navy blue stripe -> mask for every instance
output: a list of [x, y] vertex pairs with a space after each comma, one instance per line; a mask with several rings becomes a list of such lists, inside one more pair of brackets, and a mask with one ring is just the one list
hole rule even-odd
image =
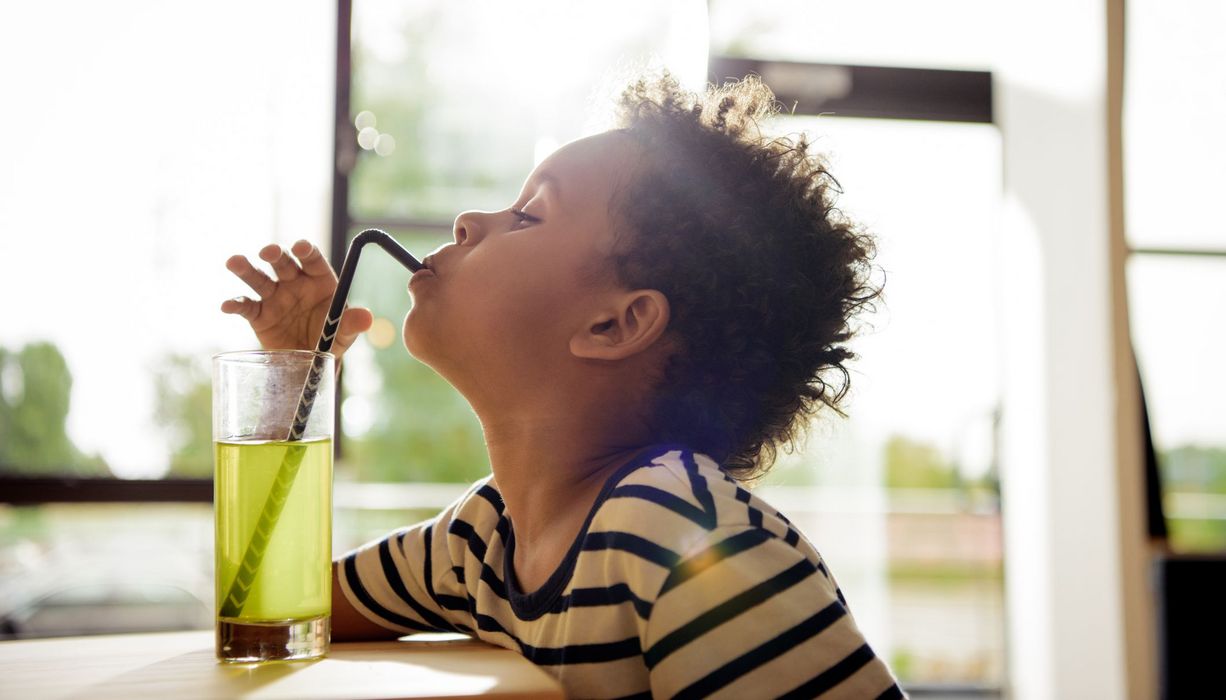
[[384, 539], [379, 545], [379, 555], [383, 573], [394, 593], [414, 611], [422, 620], [440, 630], [453, 631], [454, 627], [446, 620], [417, 601], [407, 589], [392, 556], [390, 539]]
[[477, 490], [476, 495], [485, 499], [495, 510], [497, 514], [502, 515], [505, 505], [500, 493], [486, 482]]
[[668, 656], [716, 627], [804, 580], [817, 570], [806, 560], [802, 560], [788, 569], [710, 609], [664, 637], [644, 653], [646, 666], [652, 669]]
[[478, 628], [483, 631], [500, 633], [505, 635], [518, 646], [521, 654], [537, 665], [555, 665], [589, 663], [601, 663], [639, 656], [642, 652], [637, 636], [614, 642], [594, 644], [581, 644], [558, 647], [538, 647], [525, 643], [510, 632], [495, 618], [486, 615], [477, 615]]
[[373, 599], [361, 582], [356, 569], [355, 557], [351, 556], [344, 559], [344, 570], [347, 582], [360, 603], [373, 613], [392, 624], [418, 631], [436, 631], [421, 623], [388, 610]]
[[467, 599], [463, 597], [443, 594], [438, 595], [438, 601], [440, 608], [451, 611], [463, 611], [472, 612], [473, 607], [470, 603], [471, 599]]
[[608, 605], [618, 605], [628, 602], [632, 603], [639, 618], [645, 620], [649, 617], [653, 603], [639, 598], [626, 583], [619, 583], [609, 587], [577, 588], [570, 593], [560, 597], [549, 611], [551, 613], [563, 613], [572, 607], [596, 607]]
[[712, 525], [712, 518], [700, 508], [667, 491], [648, 485], [633, 484], [616, 487], [610, 494], [608, 498], [635, 498], [647, 501], [661, 506], [681, 516], [706, 529], [710, 529]]
[[[462, 611], [472, 613], [474, 609], [465, 598], [453, 595], [437, 593], [433, 583], [433, 562], [431, 553], [434, 522], [432, 522], [423, 530], [424, 546], [423, 567], [427, 592], [438, 608], [450, 611]], [[452, 573], [456, 575], [458, 582], [463, 586], [464, 580], [464, 572], [463, 567], [452, 567]], [[452, 624], [457, 630], [467, 634], [472, 632], [471, 628], [460, 623]], [[401, 533], [400, 538], [402, 543], [405, 533]]]
[[762, 527], [763, 515], [761, 511], [750, 504], [751, 495], [750, 492], [738, 486], [736, 494], [736, 500], [746, 504], [750, 524], [755, 527]]
[[804, 621], [727, 663], [680, 691], [674, 698], [695, 698], [707, 696], [819, 634], [845, 615], [845, 609], [837, 603], [832, 603]]
[[638, 635], [614, 642], [593, 644], [580, 644], [554, 648], [544, 647], [533, 647], [521, 643], [524, 656], [537, 665], [561, 665], [570, 664], [601, 663], [636, 657], [642, 653]]
[[717, 524], [717, 514], [713, 496], [705, 478], [700, 472], [693, 453], [687, 450], [682, 452], [681, 458], [690, 480], [693, 494], [705, 513], [707, 518], [704, 528], [713, 529]]
[[480, 580], [486, 584], [498, 597], [504, 600], [508, 599], [507, 589], [503, 581], [497, 575], [491, 567], [483, 562], [482, 564]]
[[[423, 567], [426, 591], [437, 607], [448, 610], [467, 610], [467, 604], [457, 608], [444, 603], [444, 598], [453, 598], [453, 596], [441, 596], [436, 592], [433, 581], [432, 540], [434, 523], [432, 522], [425, 527], [423, 534]], [[400, 542], [403, 549], [403, 540], [406, 533], [401, 533]]]
[[770, 533], [762, 529], [750, 529], [727, 538], [688, 558], [673, 568], [663, 585], [657, 597], [661, 596], [673, 588], [696, 576], [716, 564], [731, 556], [758, 546], [772, 537]]
[[866, 642], [841, 661], [836, 664], [780, 698], [813, 698], [833, 688], [871, 661], [876, 656]]
[[790, 546], [795, 546], [799, 540], [799, 535], [797, 531], [789, 527], [786, 535], [784, 539], [786, 543]]
[[476, 532], [472, 526], [464, 520], [456, 519], [449, 524], [448, 533], [466, 539], [469, 549], [478, 560], [484, 560], [487, 548], [486, 544]]
[[670, 568], [676, 564], [680, 558], [678, 554], [655, 543], [633, 534], [618, 531], [588, 533], [583, 544], [583, 551], [618, 550], [625, 551], [653, 563]]
[[878, 696], [876, 700], [903, 700], [905, 697], [900, 687], [896, 683]]

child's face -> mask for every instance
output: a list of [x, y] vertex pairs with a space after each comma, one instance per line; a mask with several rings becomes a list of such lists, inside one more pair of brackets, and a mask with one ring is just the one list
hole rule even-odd
[[607, 258], [612, 249], [614, 232], [609, 201], [618, 184], [631, 174], [638, 149], [624, 134], [606, 133], [569, 143], [544, 160], [528, 177], [514, 206], [499, 212], [468, 211], [459, 215], [454, 226], [455, 243], [444, 245], [429, 256], [430, 271], [416, 274], [408, 287], [415, 303], [404, 321], [404, 340], [410, 352], [446, 377], [462, 391], [478, 382], [540, 379], [569, 358], [569, 338], [584, 329], [618, 289]]

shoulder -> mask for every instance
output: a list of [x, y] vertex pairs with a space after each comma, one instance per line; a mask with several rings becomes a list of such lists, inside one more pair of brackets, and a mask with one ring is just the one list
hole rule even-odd
[[732, 479], [708, 455], [680, 446], [676, 446], [658, 453], [624, 476], [613, 486], [592, 524], [609, 529], [648, 533], [656, 543], [674, 550], [681, 555], [695, 551], [719, 532], [752, 530], [784, 541], [789, 545], [803, 549], [809, 545], [785, 516]]
[[458, 518], [474, 523], [496, 522], [502, 515], [505, 509], [503, 499], [491, 474], [484, 477], [471, 484], [459, 498], [442, 511], [441, 518], [448, 520]]
[[465, 550], [478, 559], [484, 559], [487, 547], [493, 538], [499, 536], [505, 539], [506, 520], [504, 516], [505, 504], [492, 475], [488, 475], [470, 485], [463, 494], [448, 506], [431, 522], [427, 536], [437, 540], [445, 540], [454, 561], [463, 558]]

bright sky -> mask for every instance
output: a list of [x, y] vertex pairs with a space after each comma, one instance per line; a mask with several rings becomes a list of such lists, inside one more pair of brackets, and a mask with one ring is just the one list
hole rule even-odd
[[[13, 350], [34, 339], [57, 341], [75, 374], [69, 432], [85, 451], [99, 451], [125, 476], [157, 475], [166, 467], [167, 443], [154, 427], [151, 367], [165, 352], [183, 352], [206, 358], [211, 352], [251, 347], [254, 341], [242, 322], [217, 311], [221, 300], [247, 291], [222, 266], [232, 252], [254, 254], [264, 242], [324, 241], [329, 213], [334, 2], [169, 4], [148, 0], [119, 0], [101, 5], [81, 1], [8, 5], [0, 9], [0, 69], [6, 94], [20, 98], [0, 115], [0, 259], [6, 264], [0, 292], [9, 301], [0, 344]], [[810, 129], [847, 192], [842, 206], [881, 237], [881, 264], [888, 270], [888, 312], [859, 346], [854, 409], [856, 430], [871, 442], [899, 432], [930, 440], [976, 469], [986, 462], [986, 424], [1004, 368], [998, 363], [995, 230], [1001, 188], [999, 138], [993, 127], [823, 118], [782, 125], [783, 130]], [[1226, 317], [1221, 266], [1136, 263], [1135, 316], [1160, 440], [1222, 442], [1226, 417], [1216, 397], [1226, 392], [1226, 374], [1215, 361], [1226, 335], [1215, 319]], [[940, 22], [919, 33], [915, 4], [893, 1], [844, 5], [814, 29], [822, 43], [794, 31], [805, 22], [775, 22], [746, 44], [794, 58], [885, 64], [991, 68], [993, 4], [945, 1], [939, 7], [978, 16], [989, 30], [969, 33]], [[453, 53], [438, 57], [440, 70], [524, 72], [523, 66], [554, 64], [562, 80], [587, 80], [573, 59], [587, 43], [634, 35], [638, 16], [662, 5], [643, 1], [640, 13], [622, 4], [453, 2], [456, 30], [471, 30]], [[1197, 226], [1200, 201], [1210, 201], [1220, 159], [1199, 155], [1189, 138], [1222, 138], [1212, 126], [1226, 118], [1226, 90], [1203, 100], [1187, 97], [1180, 129], [1170, 129], [1146, 102], [1132, 102], [1131, 123], [1146, 127], [1130, 152], [1130, 168], [1161, 175], [1144, 181], [1158, 196], [1134, 197], [1129, 213], [1150, 241], [1164, 222], [1193, 240], [1226, 247], [1220, 223]], [[699, 75], [708, 35], [692, 31], [704, 3], [680, 0], [656, 31], [663, 60], [686, 75]], [[1226, 57], [1210, 40], [1172, 47], [1160, 37], [1137, 34], [1148, 56], [1197, 58], [1214, 77], [1197, 84], [1221, 86]], [[755, 3], [753, 12], [719, 1], [722, 13], [710, 32], [716, 43], [774, 10], [788, 18], [818, 3]], [[398, 51], [388, 13], [407, 4], [360, 2], [354, 29], [379, 52]], [[560, 34], [566, 22], [595, 29], [553, 48], [532, 39]], [[887, 10], [912, 19], [857, 31]], [[1191, 182], [1202, 195], [1163, 206]], [[1160, 81], [1140, 66], [1137, 95]], [[541, 133], [537, 143], [550, 144], [566, 135]], [[1197, 13], [1220, 13], [1220, 6], [1201, 2]], [[1187, 20], [1179, 31], [1209, 31]]]

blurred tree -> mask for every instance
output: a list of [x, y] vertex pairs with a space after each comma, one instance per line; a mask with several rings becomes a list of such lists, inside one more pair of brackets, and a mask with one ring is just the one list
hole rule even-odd
[[500, 208], [513, 200], [533, 164], [533, 147], [538, 134], [534, 116], [537, 110], [531, 99], [494, 103], [482, 86], [492, 70], [473, 73], [437, 60], [447, 45], [474, 40], [462, 24], [468, 10], [443, 2], [417, 4], [399, 28], [402, 38], [393, 57], [366, 42], [359, 31], [354, 36], [352, 103], [355, 115], [366, 110], [375, 116], [375, 131], [395, 138], [396, 148], [384, 157], [371, 150], [360, 150], [350, 181], [350, 208], [357, 217], [402, 217], [449, 222], [463, 209]]
[[154, 368], [154, 379], [156, 402], [155, 420], [169, 436], [172, 453], [170, 457], [169, 475], [181, 477], [212, 477], [213, 467], [211, 377], [207, 366], [198, 359], [207, 355], [200, 353], [189, 355], [172, 354], [165, 356]]
[[[384, 254], [376, 253], [362, 259], [350, 298], [371, 308], [377, 319], [388, 321], [395, 330], [393, 337], [375, 346], [369, 333], [361, 342], [372, 344], [376, 371], [382, 388], [366, 399], [374, 401], [373, 422], [363, 434], [348, 436], [345, 442], [345, 460], [354, 470], [353, 478], [364, 481], [470, 482], [490, 472], [480, 424], [465, 399], [453, 387], [431, 369], [409, 355], [400, 336], [403, 319], [411, 303], [405, 287], [409, 274]], [[398, 240], [412, 251], [429, 251], [443, 241], [438, 234], [398, 235]]]
[[99, 455], [86, 455], [79, 450], [68, 436], [66, 426], [70, 405], [72, 378], [66, 360], [55, 344], [48, 342], [35, 342], [24, 346], [17, 354], [0, 347], [0, 469], [8, 473], [36, 474], [109, 475], [110, 469]]
[[479, 423], [466, 402], [453, 387], [426, 366], [409, 356], [403, 346], [376, 352], [376, 361], [386, 385], [378, 397], [380, 418], [365, 436], [346, 442], [347, 457], [351, 457], [358, 470], [357, 478], [364, 481], [470, 482], [489, 473], [488, 459]]
[[[1158, 455], [1164, 494], [1181, 493], [1226, 495], [1226, 448], [1186, 445], [1163, 451]], [[1205, 551], [1212, 552], [1226, 551], [1226, 520], [1219, 517], [1179, 518], [1168, 510], [1167, 515], [1171, 545], [1176, 551], [1191, 552]]]
[[1185, 445], [1161, 452], [1159, 459], [1165, 489], [1176, 491], [1190, 491], [1226, 494], [1226, 449], [1191, 445]]
[[944, 459], [939, 449], [930, 444], [895, 434], [887, 440], [885, 446], [885, 479], [887, 488], [955, 488], [960, 485], [957, 471], [953, 464]]

